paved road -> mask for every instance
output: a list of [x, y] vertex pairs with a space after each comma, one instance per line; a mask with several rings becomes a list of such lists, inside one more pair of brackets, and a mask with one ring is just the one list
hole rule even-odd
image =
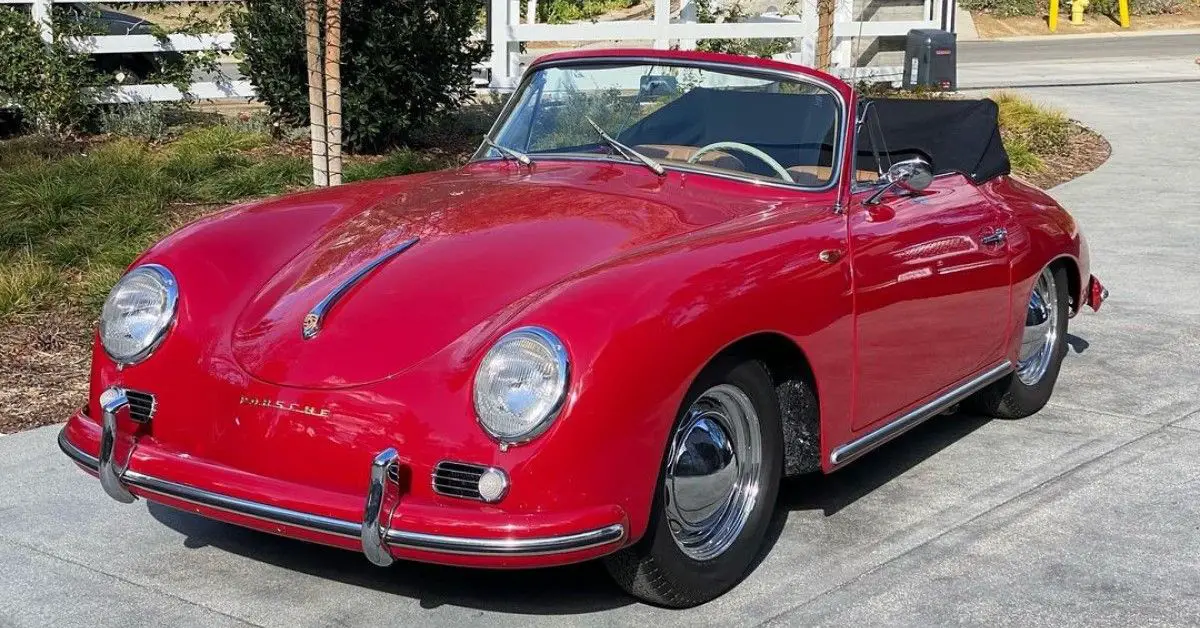
[[1193, 184], [1182, 173], [1200, 151], [1200, 135], [1192, 131], [1200, 84], [1070, 88], [1027, 92], [1065, 108], [1110, 138], [1114, 157], [1095, 173], [1058, 188], [1054, 194], [1074, 209], [1091, 240], [1096, 272], [1110, 284], [1113, 296], [1100, 315], [1085, 315], [1072, 321], [1073, 347], [1051, 406], [1025, 421], [988, 421], [964, 415], [939, 418], [834, 476], [788, 483], [771, 552], [751, 578], [723, 598], [695, 611], [669, 612], [637, 604], [617, 592], [594, 564], [540, 572], [490, 573], [405, 564], [379, 571], [356, 554], [311, 546], [208, 521], [144, 502], [124, 507], [104, 497], [97, 483], [69, 465], [55, 449], [55, 427], [0, 438], [0, 625], [34, 626], [449, 625], [529, 626], [534, 625], [880, 625], [1200, 625], [1200, 337], [1200, 276], [1196, 272], [1200, 210]]
[[960, 41], [958, 45], [959, 58], [961, 63], [1013, 63], [1084, 59], [1118, 59], [1180, 57], [1190, 57], [1194, 59], [1200, 55], [1200, 30], [1180, 33], [1160, 34], [1113, 35], [1050, 37], [1035, 37], [995, 40]]
[[1195, 62], [1200, 56], [1200, 31], [1169, 34], [1152, 34], [1023, 38], [1016, 40], [970, 41], [960, 43], [958, 76], [960, 88], [1001, 88], [1070, 85], [1089, 85], [1200, 81], [1200, 66]]

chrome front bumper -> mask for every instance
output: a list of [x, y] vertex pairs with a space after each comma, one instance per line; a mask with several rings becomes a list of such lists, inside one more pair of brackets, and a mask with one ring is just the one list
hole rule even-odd
[[571, 534], [525, 538], [482, 538], [440, 535], [392, 529], [384, 517], [390, 510], [383, 507], [391, 468], [398, 463], [398, 452], [390, 448], [377, 455], [371, 465], [370, 484], [361, 522], [321, 516], [221, 494], [150, 476], [128, 469], [128, 456], [124, 465], [113, 461], [117, 414], [129, 404], [124, 390], [112, 387], [101, 396], [102, 418], [99, 458], [87, 454], [68, 440], [65, 427], [58, 439], [61, 450], [76, 463], [97, 474], [106, 492], [117, 501], [131, 504], [137, 497], [128, 489], [133, 488], [210, 508], [226, 511], [264, 521], [348, 538], [359, 539], [365, 556], [375, 565], [386, 566], [394, 562], [390, 548], [465, 555], [525, 557], [569, 553], [616, 543], [625, 538], [625, 527], [619, 523]]

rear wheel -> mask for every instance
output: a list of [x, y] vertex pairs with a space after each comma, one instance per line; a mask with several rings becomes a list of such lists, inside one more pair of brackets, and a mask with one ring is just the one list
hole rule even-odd
[[1066, 335], [1069, 298], [1067, 271], [1061, 267], [1046, 267], [1038, 277], [1030, 293], [1017, 366], [1014, 372], [986, 388], [971, 399], [970, 405], [979, 413], [1000, 418], [1024, 418], [1042, 409], [1050, 399], [1066, 350]]
[[730, 358], [717, 361], [700, 374], [683, 402], [668, 444], [646, 536], [634, 546], [605, 559], [610, 574], [627, 592], [649, 603], [682, 609], [709, 601], [736, 585], [756, 562], [775, 505], [783, 460], [780, 412], [769, 374], [760, 362]]

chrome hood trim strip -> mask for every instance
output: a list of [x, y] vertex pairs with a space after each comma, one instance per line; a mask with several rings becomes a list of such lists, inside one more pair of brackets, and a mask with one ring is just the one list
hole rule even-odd
[[[392, 529], [386, 531], [384, 539], [387, 546], [438, 553], [496, 556], [536, 556], [578, 551], [616, 543], [625, 538], [625, 526], [618, 523], [595, 529], [565, 535], [514, 539], [447, 536]], [[358, 540], [362, 538], [362, 523], [306, 513], [216, 493], [126, 470], [121, 479], [124, 484], [149, 492], [192, 503], [270, 522]], [[98, 472], [99, 460], [83, 451], [67, 440], [65, 428], [58, 436], [59, 448], [73, 461], [93, 473]]]
[[413, 237], [386, 251], [356, 271], [337, 286], [325, 297], [312, 308], [304, 318], [302, 326], [302, 337], [306, 340], [313, 338], [319, 333], [329, 312], [339, 299], [374, 270], [386, 262], [415, 245], [419, 241], [419, 237]]

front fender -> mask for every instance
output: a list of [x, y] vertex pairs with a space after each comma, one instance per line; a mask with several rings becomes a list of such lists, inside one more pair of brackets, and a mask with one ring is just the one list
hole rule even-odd
[[526, 461], [525, 474], [560, 473], [563, 468], [579, 469], [579, 480], [623, 506], [630, 518], [632, 540], [645, 532], [669, 433], [687, 390], [704, 366], [731, 344], [754, 333], [771, 332], [791, 338], [807, 355], [817, 384], [823, 417], [847, 416], [851, 367], [851, 305], [847, 262], [821, 263], [819, 251], [842, 246], [843, 221], [828, 210], [815, 208], [771, 218], [745, 230], [694, 239], [684, 245], [627, 259], [561, 285], [520, 316], [521, 323], [545, 326], [561, 336], [573, 359], [573, 383], [566, 411], [549, 433], [539, 454]]

